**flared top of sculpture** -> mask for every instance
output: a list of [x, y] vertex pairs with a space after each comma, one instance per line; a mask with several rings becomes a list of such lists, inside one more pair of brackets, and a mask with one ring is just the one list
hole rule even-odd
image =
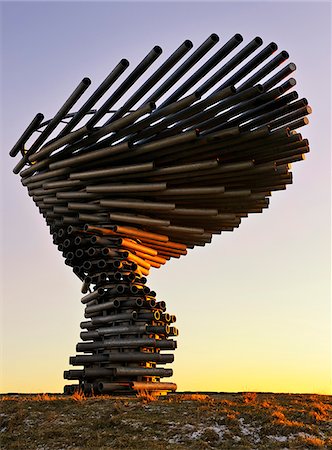
[[[13, 172], [21, 174], [23, 184], [43, 215], [60, 250], [72, 249], [72, 236], [84, 253], [99, 248], [99, 262], [115, 252], [122, 255], [140, 275], [148, 275], [150, 267], [159, 267], [171, 258], [185, 255], [188, 249], [211, 242], [212, 235], [234, 230], [250, 213], [259, 213], [268, 207], [272, 191], [285, 189], [292, 181], [290, 163], [302, 160], [309, 149], [308, 141], [296, 130], [309, 122], [306, 116], [311, 112], [308, 102], [293, 89], [297, 81], [290, 77], [296, 68], [294, 63], [287, 63], [289, 56], [285, 50], [276, 53], [277, 45], [273, 42], [265, 46], [258, 36], [245, 45], [241, 34], [236, 34], [226, 42], [219, 44], [219, 37], [213, 33], [195, 50], [191, 41], [186, 40], [170, 55], [162, 60], [162, 49], [156, 45], [132, 71], [126, 59], [122, 59], [100, 85], [86, 99], [80, 109], [74, 106], [91, 84], [90, 78], [84, 78], [52, 119], [44, 121], [44, 116], [38, 113], [10, 152], [11, 156], [22, 155]], [[74, 250], [65, 261], [81, 279], [91, 275], [92, 263], [80, 263]], [[94, 109], [100, 99], [101, 106]]]

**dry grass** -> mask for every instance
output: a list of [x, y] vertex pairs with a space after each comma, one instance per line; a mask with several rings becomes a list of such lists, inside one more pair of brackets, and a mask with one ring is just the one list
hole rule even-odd
[[158, 392], [149, 391], [145, 390], [137, 390], [136, 397], [142, 400], [143, 403], [148, 403], [150, 402], [157, 401], [159, 396]]
[[145, 392], [138, 392], [138, 397], [113, 397], [109, 396], [87, 397], [78, 392], [69, 397], [48, 394], [0, 397], [0, 435], [1, 449], [52, 450], [68, 449], [77, 450], [108, 450], [113, 449], [140, 450], [144, 448], [151, 450], [223, 449], [248, 450], [298, 449], [302, 450], [332, 448], [332, 397], [326, 396], [246, 393], [238, 394], [210, 394], [196, 393], [174, 394], [158, 399]]

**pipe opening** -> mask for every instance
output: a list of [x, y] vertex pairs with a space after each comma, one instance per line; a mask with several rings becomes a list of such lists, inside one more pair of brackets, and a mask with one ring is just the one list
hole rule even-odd
[[129, 61], [126, 59], [122, 59], [120, 62], [121, 65], [126, 68], [129, 66]]
[[161, 47], [159, 46], [155, 46], [153, 49], [156, 54], [160, 55], [162, 52], [163, 51]]

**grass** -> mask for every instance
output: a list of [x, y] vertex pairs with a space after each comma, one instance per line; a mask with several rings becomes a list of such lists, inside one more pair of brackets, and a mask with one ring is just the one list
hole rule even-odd
[[315, 395], [269, 394], [250, 393], [234, 394], [173, 394], [167, 397], [158, 399], [141, 392], [137, 398], [115, 397], [104, 396], [98, 397], [86, 397], [78, 392], [70, 397], [46, 394], [34, 395], [8, 395], [0, 397], [0, 449], [12, 449], [56, 450], [65, 449], [80, 450], [93, 449], [99, 450], [136, 449], [158, 450], [199, 449], [267, 449], [332, 449], [332, 397]]

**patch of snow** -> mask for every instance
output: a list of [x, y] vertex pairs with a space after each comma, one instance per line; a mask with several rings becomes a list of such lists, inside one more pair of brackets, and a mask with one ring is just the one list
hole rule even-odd
[[255, 427], [249, 424], [244, 422], [244, 418], [239, 418], [239, 424], [240, 430], [242, 434], [251, 438], [255, 444], [259, 443], [261, 439], [260, 438], [259, 433], [262, 427], [260, 426]]
[[288, 439], [288, 437], [286, 436], [270, 435], [267, 435], [266, 437], [271, 440], [273, 441], [280, 442], [286, 442]]
[[237, 443], [241, 441], [241, 437], [239, 436], [233, 436], [232, 438], [236, 443], [237, 441]]

